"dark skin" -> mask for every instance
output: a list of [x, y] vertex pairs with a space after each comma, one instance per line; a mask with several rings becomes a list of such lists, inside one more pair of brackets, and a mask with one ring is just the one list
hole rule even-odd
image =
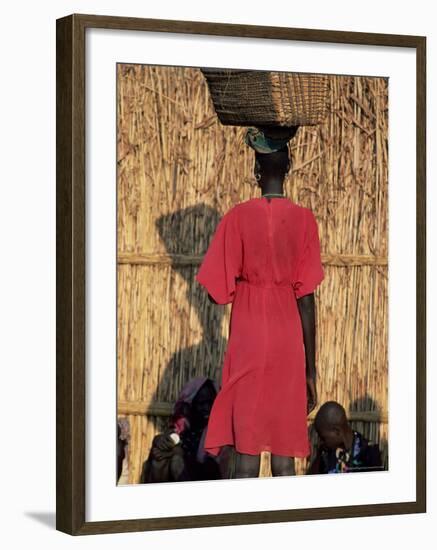
[[[315, 353], [316, 338], [315, 305], [314, 293], [300, 297], [297, 301], [302, 327], [305, 352], [306, 366], [307, 396], [307, 413], [312, 412], [317, 405], [316, 378]], [[255, 153], [254, 174], [263, 195], [267, 193], [284, 194], [283, 188], [284, 180], [291, 167], [287, 146], [283, 150], [270, 154], [263, 154]], [[237, 452], [236, 477], [259, 477], [260, 455], [249, 455]], [[273, 476], [295, 474], [294, 463], [294, 458], [271, 454], [271, 467]], [[277, 138], [292, 138], [296, 134], [298, 127], [260, 127], [268, 137]], [[215, 300], [208, 294], [210, 302], [216, 304]], [[270, 201], [271, 197], [266, 198]]]
[[346, 413], [343, 407], [334, 401], [328, 401], [319, 410], [316, 416], [314, 424], [315, 428], [320, 439], [324, 446], [330, 449], [334, 449], [341, 447], [350, 451], [353, 439], [353, 431], [348, 421]]
[[297, 303], [300, 315], [303, 332], [303, 336], [305, 352], [306, 368], [307, 394], [307, 413], [309, 414], [314, 410], [317, 405], [316, 376], [315, 359], [316, 333], [315, 310], [315, 300], [314, 293], [312, 293], [297, 299]]
[[[220, 460], [216, 461], [213, 457], [207, 457], [205, 461], [202, 465], [195, 465], [185, 454], [181, 445], [176, 445], [169, 435], [174, 431], [168, 428], [165, 432], [156, 436], [153, 441], [151, 451], [151, 461], [150, 466], [154, 472], [154, 479], [161, 481], [169, 481], [168, 476], [170, 471], [171, 479], [177, 481], [183, 481], [192, 479], [192, 474], [193, 468], [202, 469], [202, 477], [206, 479], [216, 479], [218, 471], [223, 478], [227, 473], [221, 468], [227, 466], [221, 464]], [[192, 402], [190, 422], [192, 429], [198, 429], [202, 430], [207, 424], [210, 412], [216, 395], [215, 390], [209, 383], [205, 383], [197, 393]], [[169, 471], [162, 467], [162, 461], [166, 459], [170, 459]]]
[[352, 447], [353, 439], [353, 431], [347, 419], [346, 413], [343, 407], [337, 403], [331, 401], [326, 403], [319, 409], [314, 422], [314, 426], [319, 437], [321, 445], [312, 463], [309, 468], [309, 473], [317, 473], [319, 469], [320, 453], [323, 448], [334, 450], [338, 448], [342, 448], [350, 452]]
[[[192, 409], [193, 415], [191, 419], [191, 424], [194, 429], [200, 428], [201, 429], [205, 426], [208, 420], [211, 408], [216, 394], [209, 384], [204, 384], [200, 389], [193, 400], [192, 405]], [[154, 437], [152, 449], [154, 458], [159, 460], [165, 456], [165, 453], [176, 450], [174, 442], [170, 437], [170, 434], [174, 431], [170, 429]]]
[[351, 452], [351, 448], [353, 439], [353, 432], [349, 424], [347, 423], [343, 425], [333, 425], [328, 427], [324, 427], [318, 430], [318, 434], [325, 447], [336, 450], [339, 446]]

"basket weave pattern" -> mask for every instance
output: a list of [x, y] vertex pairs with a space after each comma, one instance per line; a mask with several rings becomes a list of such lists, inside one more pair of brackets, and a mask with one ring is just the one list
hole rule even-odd
[[313, 125], [321, 123], [327, 114], [328, 76], [322, 75], [272, 72], [270, 81], [272, 90], [271, 93], [278, 122], [287, 126], [302, 125]]
[[287, 126], [319, 124], [327, 114], [328, 82], [328, 75], [261, 71], [223, 69], [201, 69], [206, 79], [216, 113], [221, 123], [225, 125], [247, 126], [252, 125], [278, 125]]

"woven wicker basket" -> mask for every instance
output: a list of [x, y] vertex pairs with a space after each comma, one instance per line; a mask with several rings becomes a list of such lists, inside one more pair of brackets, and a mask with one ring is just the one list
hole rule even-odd
[[218, 69], [202, 68], [201, 70], [206, 79], [217, 115], [221, 123], [225, 125], [247, 126], [252, 125], [273, 125], [286, 126], [315, 125], [321, 123], [327, 113], [328, 93], [328, 75], [229, 69]]

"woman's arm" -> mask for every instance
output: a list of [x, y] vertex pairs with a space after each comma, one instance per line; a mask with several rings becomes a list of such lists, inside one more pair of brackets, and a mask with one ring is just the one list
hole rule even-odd
[[315, 325], [315, 304], [314, 293], [312, 293], [301, 297], [297, 300], [302, 326], [305, 351], [306, 365], [306, 374], [308, 394], [308, 415], [317, 406], [316, 382], [315, 347], [316, 343], [315, 334], [316, 330]]

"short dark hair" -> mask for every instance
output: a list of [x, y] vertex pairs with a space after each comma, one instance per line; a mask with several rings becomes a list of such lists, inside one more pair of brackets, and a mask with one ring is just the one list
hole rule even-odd
[[346, 412], [342, 405], [334, 401], [326, 401], [320, 408], [317, 413], [314, 421], [314, 425], [317, 431], [320, 429], [344, 426], [348, 422]]

